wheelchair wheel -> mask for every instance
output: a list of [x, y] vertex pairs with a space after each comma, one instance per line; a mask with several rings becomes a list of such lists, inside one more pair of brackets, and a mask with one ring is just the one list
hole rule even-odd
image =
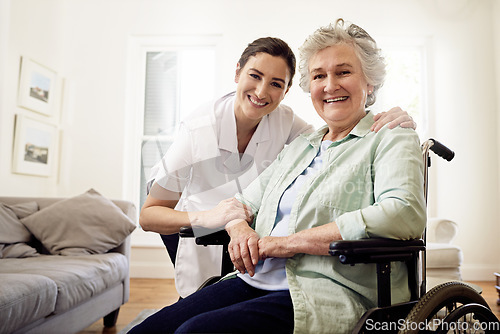
[[496, 317], [491, 311], [491, 310], [479, 304], [472, 303], [470, 304], [463, 305], [451, 312], [443, 321], [438, 332], [439, 333], [450, 333], [448, 332], [457, 333], [496, 333], [500, 332], [500, 323]]
[[432, 332], [438, 332], [444, 319], [460, 306], [473, 303], [482, 305], [489, 310], [488, 304], [480, 294], [469, 285], [459, 282], [449, 282], [437, 286], [429, 291], [417, 302], [401, 325], [399, 333], [406, 334]]

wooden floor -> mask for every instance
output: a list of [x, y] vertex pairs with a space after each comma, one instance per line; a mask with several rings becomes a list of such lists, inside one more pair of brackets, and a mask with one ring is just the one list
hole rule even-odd
[[176, 291], [173, 279], [152, 279], [132, 278], [130, 281], [130, 293], [129, 302], [121, 306], [116, 326], [111, 328], [104, 328], [102, 318], [78, 334], [95, 334], [100, 333], [113, 334], [118, 333], [132, 321], [143, 309], [158, 309], [174, 303], [178, 300], [179, 296]]
[[[102, 319], [98, 321], [79, 333], [80, 334], [96, 334], [100, 333], [113, 334], [117, 333], [133, 320], [143, 309], [158, 309], [176, 302], [178, 298], [175, 288], [173, 279], [148, 279], [132, 278], [130, 284], [130, 295], [129, 302], [121, 307], [116, 327], [108, 328], [103, 327]], [[487, 282], [471, 282], [482, 287], [483, 291], [482, 295], [488, 303], [498, 318], [500, 318], [500, 307], [496, 303], [498, 296], [495, 287], [495, 281]]]

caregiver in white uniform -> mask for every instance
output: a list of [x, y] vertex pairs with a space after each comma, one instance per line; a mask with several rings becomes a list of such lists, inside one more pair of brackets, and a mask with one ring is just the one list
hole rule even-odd
[[[234, 213], [233, 206], [242, 204], [230, 198], [243, 189], [269, 165], [283, 148], [302, 133], [312, 132], [314, 128], [293, 113], [289, 107], [280, 104], [291, 86], [295, 70], [295, 56], [287, 44], [280, 39], [267, 37], [258, 39], [248, 45], [237, 64], [235, 80], [237, 87], [236, 91], [201, 107], [181, 122], [176, 139], [160, 162], [153, 167], [150, 178], [152, 186], [141, 211], [139, 222], [145, 231], [153, 231], [165, 235], [177, 234], [182, 226], [211, 226], [219, 223], [208, 220], [204, 211], [218, 206], [218, 210]], [[220, 275], [222, 256], [222, 246], [197, 246], [192, 238], [180, 238], [175, 261], [175, 285], [180, 296], [185, 297], [194, 292], [209, 277]], [[372, 129], [376, 131], [389, 122], [391, 127], [399, 126], [416, 127], [410, 116], [399, 108], [393, 108], [390, 112], [377, 114], [378, 121]], [[247, 216], [235, 216], [231, 219], [251, 219]], [[236, 210], [243, 215], [244, 210]]]

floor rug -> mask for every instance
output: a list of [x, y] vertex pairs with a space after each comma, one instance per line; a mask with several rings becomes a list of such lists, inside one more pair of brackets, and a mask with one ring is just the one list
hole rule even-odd
[[136, 325], [140, 323], [145, 319], [159, 310], [155, 309], [146, 309], [142, 311], [141, 311], [136, 318], [118, 333], [119, 334], [125, 334], [132, 328]]

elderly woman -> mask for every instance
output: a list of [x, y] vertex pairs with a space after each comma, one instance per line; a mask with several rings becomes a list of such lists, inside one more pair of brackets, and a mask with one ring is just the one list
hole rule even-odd
[[[131, 332], [206, 332], [341, 333], [350, 332], [365, 310], [376, 305], [376, 274], [374, 265], [343, 266], [335, 257], [328, 256], [329, 244], [334, 240], [379, 237], [406, 239], [419, 237], [423, 231], [426, 217], [423, 193], [423, 171], [418, 137], [413, 130], [400, 128], [389, 131], [386, 126], [377, 133], [369, 131], [373, 120], [366, 108], [374, 103], [376, 91], [382, 86], [385, 71], [383, 60], [374, 40], [361, 27], [338, 20], [335, 24], [318, 30], [306, 40], [301, 49], [301, 85], [306, 92], [310, 92], [313, 106], [327, 124], [312, 134], [300, 136], [282, 151], [275, 161], [235, 199], [251, 208], [255, 216], [253, 228], [244, 220], [232, 220], [225, 227], [231, 237], [230, 252], [233, 262], [240, 273], [204, 289], [154, 314]], [[392, 302], [409, 300], [405, 265], [392, 264]]]

